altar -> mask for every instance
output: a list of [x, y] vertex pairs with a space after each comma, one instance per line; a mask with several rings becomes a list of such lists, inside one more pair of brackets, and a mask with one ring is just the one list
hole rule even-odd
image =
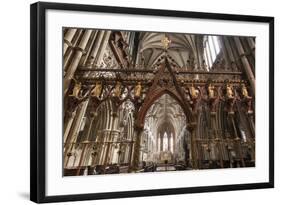
[[165, 163], [165, 161], [169, 163], [172, 163], [173, 159], [173, 155], [171, 151], [161, 151], [159, 155], [160, 164], [161, 163]]

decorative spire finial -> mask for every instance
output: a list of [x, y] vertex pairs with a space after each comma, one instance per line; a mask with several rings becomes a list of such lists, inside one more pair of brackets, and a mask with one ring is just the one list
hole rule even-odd
[[163, 47], [166, 51], [169, 47], [171, 43], [171, 41], [166, 35], [162, 38], [161, 42], [163, 46]]

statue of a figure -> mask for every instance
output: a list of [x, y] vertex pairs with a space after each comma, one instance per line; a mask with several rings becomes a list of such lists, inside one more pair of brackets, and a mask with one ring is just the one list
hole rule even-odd
[[242, 85], [242, 93], [243, 97], [248, 98], [249, 98], [248, 92], [246, 87], [244, 83]]
[[138, 82], [138, 83], [135, 87], [135, 97], [140, 97], [141, 95], [142, 87], [140, 82]]
[[195, 99], [198, 97], [199, 93], [199, 91], [195, 89], [194, 85], [192, 83], [192, 86], [190, 88], [190, 93], [192, 98]]
[[228, 98], [234, 98], [234, 94], [232, 88], [233, 87], [229, 84], [227, 84], [226, 89], [226, 93]]
[[114, 96], [116, 97], [120, 97], [121, 93], [121, 84], [118, 80], [114, 89]]
[[82, 86], [81, 82], [77, 82], [76, 80], [73, 90], [71, 95], [70, 93], [70, 96], [75, 96], [73, 97], [79, 98], [79, 94]]
[[215, 87], [211, 84], [209, 84], [208, 88], [208, 92], [209, 98], [215, 98], [215, 90], [214, 92]]
[[102, 84], [99, 80], [97, 83], [96, 81], [96, 84], [94, 88], [91, 92], [91, 95], [96, 97], [100, 97], [102, 90]]

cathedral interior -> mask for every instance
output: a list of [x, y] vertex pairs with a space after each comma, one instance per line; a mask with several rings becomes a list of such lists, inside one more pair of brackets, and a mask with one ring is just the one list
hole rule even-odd
[[251, 167], [255, 165], [255, 37], [199, 34], [167, 33], [87, 29], [77, 28], [63, 28], [63, 116], [63, 176], [151, 172]]

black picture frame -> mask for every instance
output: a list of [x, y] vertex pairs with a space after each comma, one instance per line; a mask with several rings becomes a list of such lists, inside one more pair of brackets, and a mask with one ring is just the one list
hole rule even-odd
[[[84, 200], [91, 200], [117, 198], [161, 195], [180, 194], [204, 192], [239, 190], [251, 189], [270, 188], [274, 188], [274, 17], [237, 15], [210, 13], [164, 10], [137, 8], [115, 7], [91, 5], [74, 4], [54, 3], [40, 2], [31, 5], [30, 10], [30, 62], [31, 66], [30, 71], [30, 126], [30, 199], [35, 202], [39, 203]], [[269, 182], [232, 185], [209, 186], [185, 188], [173, 188], [165, 189], [132, 191], [100, 193], [78, 194], [70, 195], [46, 196], [45, 188], [46, 184], [46, 167], [45, 163], [46, 153], [46, 135], [45, 119], [46, 113], [46, 99], [45, 95], [46, 85], [45, 76], [46, 72], [45, 63], [45, 45], [46, 31], [45, 27], [46, 23], [46, 9], [76, 11], [96, 12], [109, 13], [159, 16], [201, 19], [226, 20], [254, 22], [260, 22], [269, 24], [269, 108]]]

